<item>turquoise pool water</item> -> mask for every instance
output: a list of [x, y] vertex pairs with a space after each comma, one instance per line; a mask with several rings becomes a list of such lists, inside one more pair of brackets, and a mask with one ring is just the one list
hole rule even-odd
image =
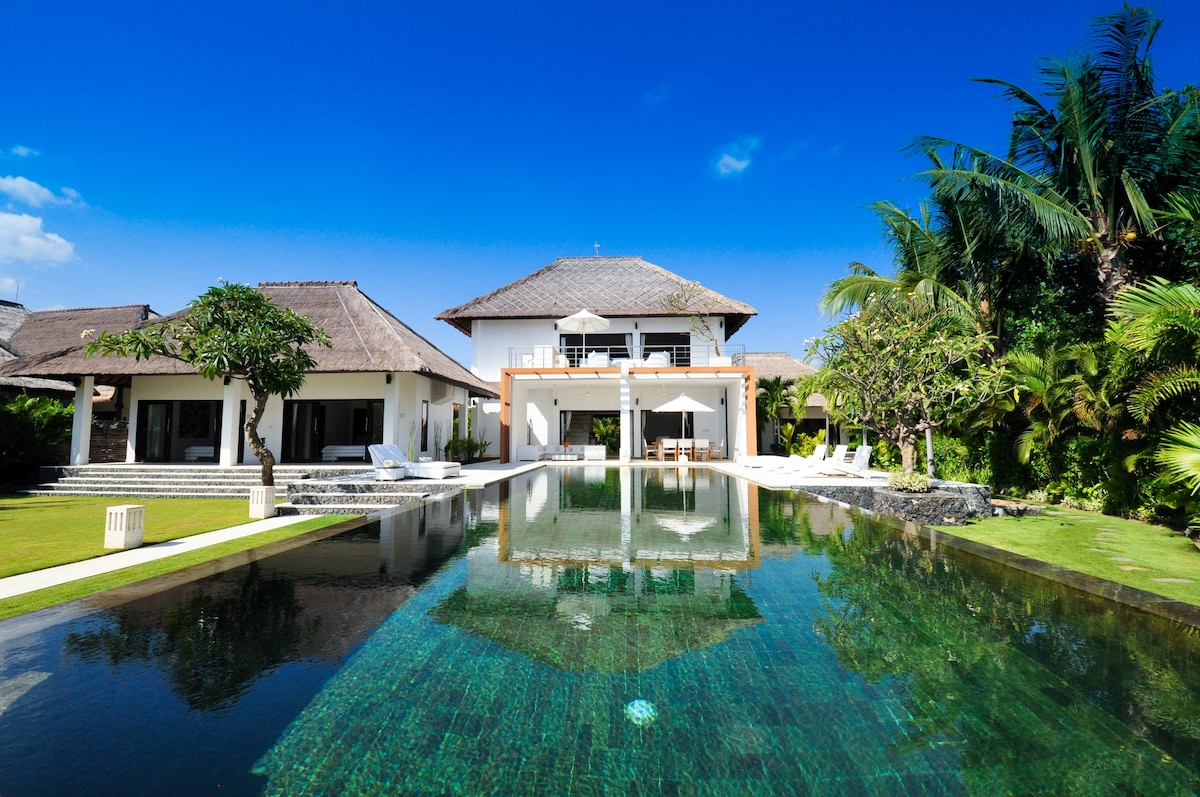
[[970, 557], [886, 522], [797, 495], [762, 490], [704, 469], [547, 469], [483, 491], [460, 495], [223, 573], [101, 609], [31, 616], [0, 625], [0, 795], [41, 794], [797, 794], [1178, 794], [1195, 792], [1200, 754], [1198, 643], [1193, 630]]

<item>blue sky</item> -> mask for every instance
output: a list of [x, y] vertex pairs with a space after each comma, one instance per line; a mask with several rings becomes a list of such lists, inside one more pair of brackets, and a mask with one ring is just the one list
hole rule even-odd
[[[970, 79], [995, 76], [1033, 87], [1038, 56], [1065, 56], [1082, 45], [1090, 18], [1117, 10], [1117, 2], [889, 3], [577, 3], [61, 3], [51, 0], [8, 7], [0, 65], [6, 81], [0, 125], [0, 296], [39, 309], [145, 302], [161, 313], [177, 310], [217, 280], [352, 279], [368, 294], [457, 359], [469, 363], [469, 339], [432, 316], [568, 255], [637, 255], [757, 308], [760, 314], [733, 338], [751, 350], [804, 353], [804, 342], [829, 324], [816, 310], [816, 297], [855, 260], [887, 271], [890, 260], [867, 204], [883, 198], [913, 207], [923, 192], [909, 177], [923, 166], [900, 151], [917, 135], [938, 135], [1001, 151], [1009, 112], [993, 88]], [[1154, 51], [1160, 86], [1200, 83], [1200, 65], [1190, 38], [1200, 26], [1200, 3], [1174, 0], [1153, 5], [1165, 22]]]

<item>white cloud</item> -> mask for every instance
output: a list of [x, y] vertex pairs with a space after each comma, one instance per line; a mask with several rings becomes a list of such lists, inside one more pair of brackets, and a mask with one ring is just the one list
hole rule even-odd
[[84, 204], [79, 192], [71, 188], [62, 188], [62, 196], [57, 196], [50, 190], [37, 183], [20, 176], [0, 177], [0, 193], [35, 208], [47, 205], [80, 205]]
[[720, 148], [714, 165], [717, 175], [723, 178], [741, 174], [751, 165], [752, 160], [750, 156], [760, 146], [762, 139], [758, 136], [742, 136], [738, 140]]
[[5, 295], [15, 295], [19, 286], [19, 282], [15, 278], [8, 276], [0, 275], [0, 294]]
[[716, 167], [719, 175], [726, 176], [742, 173], [751, 163], [750, 158], [739, 159], [727, 153], [717, 161]]
[[43, 231], [41, 218], [28, 215], [0, 212], [0, 264], [15, 262], [42, 262], [61, 263], [73, 260], [75, 256], [72, 244], [56, 234]]
[[38, 156], [40, 152], [24, 146], [18, 145], [11, 148], [10, 152], [19, 157]]
[[34, 207], [40, 207], [46, 204], [53, 204], [56, 200], [53, 192], [34, 182], [22, 177], [7, 176], [9, 177], [0, 177], [0, 192], [12, 198]]

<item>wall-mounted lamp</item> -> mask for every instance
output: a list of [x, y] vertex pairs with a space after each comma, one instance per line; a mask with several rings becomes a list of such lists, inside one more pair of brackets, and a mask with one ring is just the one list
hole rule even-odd
[[227, 375], [223, 377], [223, 385], [227, 386], [231, 384], [231, 376]]
[[723, 320], [719, 320], [719, 328], [723, 328]]
[[640, 405], [640, 398], [635, 398], [635, 405]]
[[634, 326], [635, 330], [639, 328], [638, 326], [638, 322], [635, 321]]
[[393, 380], [393, 374], [389, 373], [385, 375], [385, 380], [386, 384], [391, 384]]
[[724, 405], [725, 401], [724, 397], [721, 397], [720, 400], [720, 404], [723, 405]]
[[558, 404], [557, 398], [556, 397], [553, 401], [554, 406], [557, 406]]

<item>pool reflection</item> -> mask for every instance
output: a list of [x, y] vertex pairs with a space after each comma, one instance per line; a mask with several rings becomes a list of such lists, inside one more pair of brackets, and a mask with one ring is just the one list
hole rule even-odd
[[467, 581], [433, 610], [433, 616], [540, 662], [565, 670], [640, 671], [653, 668], [676, 656], [725, 641], [732, 632], [762, 620], [754, 604], [735, 577], [736, 571], [758, 566], [757, 524], [751, 501], [758, 491], [707, 468], [649, 469], [586, 467], [545, 469], [513, 481], [512, 490], [503, 490], [497, 511], [498, 533], [467, 551]]

